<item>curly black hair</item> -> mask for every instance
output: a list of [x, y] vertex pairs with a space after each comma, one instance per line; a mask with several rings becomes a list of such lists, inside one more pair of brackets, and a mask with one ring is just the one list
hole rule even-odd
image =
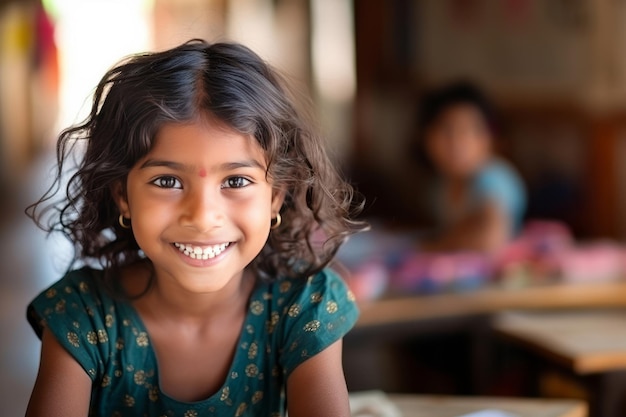
[[[262, 278], [271, 280], [281, 276], [306, 277], [326, 267], [346, 237], [365, 228], [365, 224], [355, 219], [364, 204], [350, 185], [342, 179], [327, 155], [322, 139], [316, 131], [308, 113], [298, 106], [299, 101], [277, 72], [250, 49], [235, 43], [208, 43], [198, 38], [166, 51], [134, 55], [122, 61], [106, 73], [96, 88], [90, 113], [84, 121], [63, 131], [57, 142], [57, 168], [54, 185], [25, 211], [40, 227], [49, 232], [62, 231], [75, 246], [74, 261], [96, 261], [107, 271], [117, 271], [121, 267], [142, 260], [143, 256], [131, 230], [118, 225], [119, 212], [112, 194], [115, 184], [124, 183], [131, 168], [150, 151], [159, 128], [165, 124], [193, 121], [203, 114], [210, 114], [238, 132], [255, 138], [265, 152], [268, 164], [267, 175], [286, 195], [280, 211], [284, 225], [271, 232], [267, 243], [251, 265]], [[75, 148], [80, 149], [80, 159], [62, 193], [63, 179]], [[314, 236], [324, 236], [322, 244]]]

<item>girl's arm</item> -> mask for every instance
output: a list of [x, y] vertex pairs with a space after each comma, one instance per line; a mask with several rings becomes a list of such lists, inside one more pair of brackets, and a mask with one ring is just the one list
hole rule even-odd
[[510, 225], [512, 220], [508, 218], [507, 214], [496, 202], [488, 201], [481, 207], [461, 220], [456, 226], [445, 232], [440, 236], [429, 242], [425, 242], [419, 249], [429, 251], [456, 251], [460, 250], [473, 251], [492, 253], [502, 248], [507, 243], [510, 238]]
[[294, 369], [287, 381], [287, 399], [288, 413], [290, 417], [317, 417], [322, 416], [349, 417], [350, 413], [347, 389], [342, 364], [342, 340], [340, 339], [316, 355], [307, 360]]
[[42, 340], [42, 346], [39, 370], [35, 385], [26, 412], [26, 417], [87, 417], [89, 410], [92, 381], [86, 372], [79, 364], [60, 344], [48, 329], [44, 329]]

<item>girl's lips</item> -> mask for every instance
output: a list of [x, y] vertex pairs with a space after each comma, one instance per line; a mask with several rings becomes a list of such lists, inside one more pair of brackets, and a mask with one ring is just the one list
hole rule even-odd
[[174, 242], [173, 244], [181, 253], [190, 258], [193, 259], [203, 260], [212, 259], [218, 256], [228, 248], [231, 244], [231, 242], [226, 242], [218, 244], [212, 245], [202, 246], [190, 244]]

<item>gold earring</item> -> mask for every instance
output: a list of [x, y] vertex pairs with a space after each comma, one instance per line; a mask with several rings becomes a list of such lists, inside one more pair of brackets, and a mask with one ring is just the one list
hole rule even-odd
[[276, 215], [275, 221], [271, 225], [270, 229], [273, 230], [277, 229], [281, 224], [282, 222], [282, 218], [280, 214], [278, 212]]
[[129, 229], [131, 228], [130, 219], [128, 219], [128, 223], [126, 223], [126, 219], [127, 220], [123, 215], [124, 214], [120, 214], [118, 218], [118, 221], [120, 225], [123, 229]]

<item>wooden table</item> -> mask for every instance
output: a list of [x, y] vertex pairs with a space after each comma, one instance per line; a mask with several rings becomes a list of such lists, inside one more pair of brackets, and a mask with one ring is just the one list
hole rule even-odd
[[413, 395], [388, 395], [387, 397], [398, 409], [403, 417], [459, 417], [470, 413], [488, 409], [506, 412], [519, 417], [587, 417], [587, 408], [583, 402], [574, 400], [559, 400], [504, 398], [470, 397], [429, 396]]
[[389, 298], [362, 302], [360, 303], [361, 315], [357, 324], [357, 329], [391, 324], [409, 323], [416, 321], [461, 316], [489, 314], [505, 310], [518, 309], [549, 309], [607, 307], [626, 307], [626, 282], [617, 281], [613, 282], [578, 284], [558, 284], [538, 286], [517, 289], [497, 288], [489, 288], [463, 293]]
[[623, 402], [626, 397], [626, 309], [616, 310], [564, 311], [509, 313], [499, 315], [493, 325], [497, 332], [524, 348], [530, 349], [551, 363], [574, 375], [586, 385], [590, 393], [590, 410], [592, 416], [607, 417], [620, 417], [624, 415]]
[[[470, 345], [467, 354], [468, 370], [462, 371], [471, 374], [471, 385], [467, 393], [482, 394], [488, 391], [493, 371], [490, 367], [493, 356], [491, 321], [494, 315], [500, 312], [513, 309], [553, 310], [579, 308], [612, 307], [626, 307], [626, 282], [616, 281], [579, 284], [550, 284], [520, 288], [491, 287], [470, 292], [433, 295], [418, 295], [389, 298], [360, 302], [361, 315], [355, 327], [344, 339], [344, 367], [349, 384], [355, 389], [384, 389], [390, 391], [405, 390], [404, 383], [408, 377], [404, 375], [404, 365], [394, 359], [394, 346], [415, 338], [435, 334], [455, 334], [464, 333], [469, 335]], [[366, 371], [363, 363], [369, 363]]]
[[531, 312], [501, 314], [494, 322], [494, 328], [500, 333], [548, 356], [580, 375], [586, 374], [626, 369], [626, 310]]

